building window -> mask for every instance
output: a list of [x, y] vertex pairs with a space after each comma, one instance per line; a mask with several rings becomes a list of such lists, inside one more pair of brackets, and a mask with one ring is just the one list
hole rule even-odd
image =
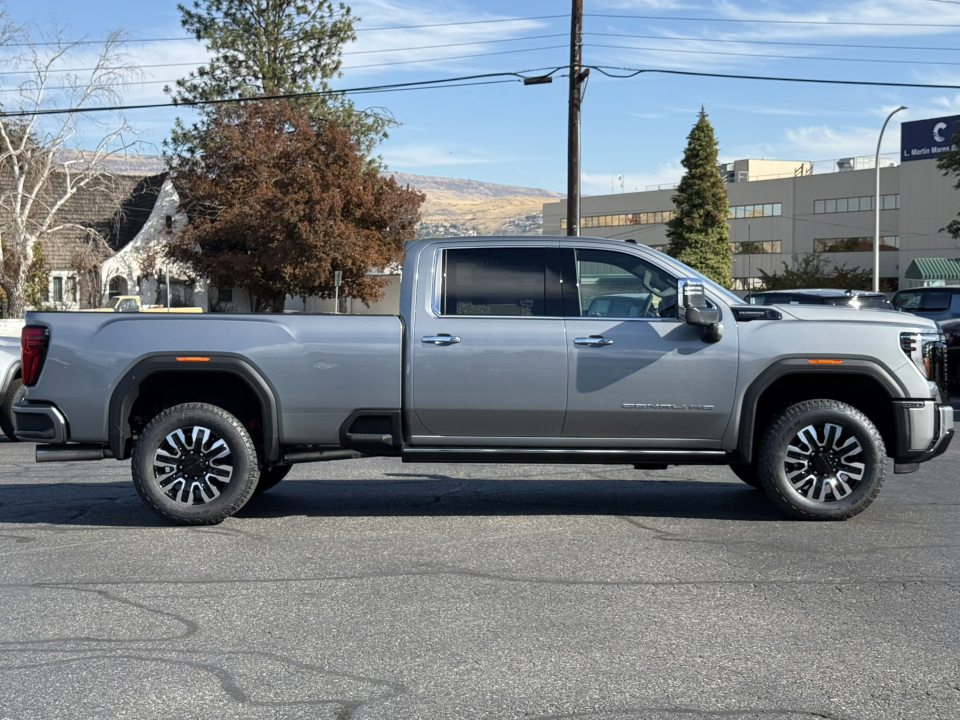
[[444, 252], [444, 270], [440, 312], [444, 315], [504, 316], [544, 316], [546, 300], [545, 275], [546, 269], [544, 248], [504, 248], [452, 249]]
[[127, 280], [124, 278], [119, 276], [115, 276], [108, 282], [108, 297], [111, 299], [115, 297], [128, 294], [128, 289]]
[[[581, 228], [584, 229], [633, 225], [662, 224], [668, 222], [674, 216], [674, 211], [659, 211], [628, 214], [620, 214], [593, 216], [582, 216], [581, 221]], [[567, 219], [561, 219], [561, 229], [567, 229]]]
[[[821, 200], [814, 200], [814, 214], [874, 211], [874, 196], [862, 196], [860, 197]], [[881, 210], [887, 210], [900, 209], [900, 194], [881, 195]]]
[[782, 215], [782, 203], [768, 203], [766, 204], [732, 206], [729, 208], [728, 219], [743, 219], [779, 216]]
[[77, 278], [72, 276], [67, 278], [66, 297], [66, 301], [69, 303], [77, 303]]
[[780, 240], [772, 240], [768, 241], [754, 241], [734, 242], [730, 243], [734, 254], [778, 254], [782, 252], [781, 248], [782, 244]]
[[218, 290], [218, 302], [232, 302], [232, 288], [228, 287], [219, 287]]
[[[814, 252], [821, 253], [854, 252], [873, 252], [873, 237], [853, 237], [851, 238], [819, 238], [814, 240]], [[899, 251], [900, 243], [900, 236], [885, 236], [880, 238], [880, 251]]]
[[52, 278], [53, 290], [53, 301], [57, 303], [62, 303], [64, 299], [64, 280], [61, 276]]

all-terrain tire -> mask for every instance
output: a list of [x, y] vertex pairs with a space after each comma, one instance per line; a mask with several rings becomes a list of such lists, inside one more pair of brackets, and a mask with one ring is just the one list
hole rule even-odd
[[12, 442], [19, 442], [14, 433], [16, 426], [15, 418], [13, 412], [13, 406], [18, 403], [25, 397], [27, 390], [21, 378], [15, 378], [10, 384], [2, 402], [2, 408], [0, 408], [0, 428], [3, 432]]
[[759, 490], [763, 489], [755, 464], [737, 464], [729, 466], [731, 471], [741, 480], [752, 487]]
[[[777, 507], [791, 517], [808, 520], [847, 520], [865, 510], [876, 498], [882, 487], [886, 471], [886, 454], [884, 442], [877, 428], [862, 412], [847, 404], [829, 399], [815, 399], [798, 403], [781, 412], [766, 431], [761, 443], [757, 469], [763, 488]], [[829, 477], [845, 478], [845, 483], [832, 482], [830, 490], [823, 490]], [[863, 465], [860, 478], [853, 482], [859, 464]], [[793, 483], [805, 483], [798, 489]], [[788, 479], [788, 465], [793, 479]], [[851, 453], [859, 445], [859, 453]], [[854, 473], [845, 475], [844, 469]]]
[[292, 467], [291, 465], [273, 465], [271, 466], [265, 466], [261, 469], [258, 482], [254, 492], [255, 496], [261, 494], [276, 486], [279, 482], [283, 480], [290, 471]]
[[[255, 491], [260, 475], [257, 450], [248, 432], [237, 418], [221, 408], [203, 403], [186, 403], [167, 409], [151, 420], [141, 434], [133, 450], [131, 464], [134, 485], [143, 502], [165, 520], [175, 525], [207, 525], [216, 524], [233, 515], [246, 504]], [[231, 468], [224, 482], [225, 467]]]

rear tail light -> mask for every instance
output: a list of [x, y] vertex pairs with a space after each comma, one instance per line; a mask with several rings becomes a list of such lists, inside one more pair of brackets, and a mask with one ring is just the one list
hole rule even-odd
[[31, 387], [35, 385], [40, 375], [45, 359], [49, 342], [49, 331], [46, 327], [32, 326], [27, 326], [22, 329], [21, 340], [22, 380], [25, 386]]

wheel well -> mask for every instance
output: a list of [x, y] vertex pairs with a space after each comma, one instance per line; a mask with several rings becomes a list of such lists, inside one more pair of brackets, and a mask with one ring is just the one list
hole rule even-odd
[[751, 460], [758, 450], [763, 434], [774, 416], [788, 407], [802, 401], [814, 399], [832, 399], [851, 405], [865, 414], [878, 429], [889, 453], [895, 446], [895, 430], [894, 409], [891, 396], [881, 383], [867, 375], [843, 373], [818, 373], [791, 374], [780, 377], [763, 390], [757, 401], [752, 430]]
[[217, 406], [232, 414], [246, 427], [257, 446], [262, 449], [264, 440], [264, 409], [257, 395], [245, 380], [239, 376], [228, 372], [193, 372], [164, 371], [151, 374], [141, 382], [127, 418], [131, 432], [135, 437], [155, 417], [165, 409], [185, 403], [200, 402]]

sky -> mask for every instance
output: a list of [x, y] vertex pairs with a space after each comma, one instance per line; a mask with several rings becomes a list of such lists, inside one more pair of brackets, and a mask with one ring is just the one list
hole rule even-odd
[[[960, 0], [778, 0], [584, 0], [584, 64], [613, 68], [656, 69], [820, 79], [960, 85]], [[753, 158], [815, 161], [815, 172], [833, 171], [837, 158], [873, 154], [886, 115], [904, 104], [887, 129], [881, 151], [897, 156], [900, 121], [960, 114], [960, 90], [817, 85], [646, 73], [630, 78], [610, 78], [593, 69], [586, 86], [582, 122], [582, 189], [585, 195], [642, 190], [679, 181], [686, 136], [703, 106], [716, 130], [722, 161]], [[525, 86], [519, 82], [356, 95], [358, 108], [386, 107], [401, 124], [379, 150], [389, 170], [565, 191], [569, 80], [559, 77], [552, 84]], [[337, 89], [506, 72], [540, 73], [569, 64], [570, 0], [357, 0], [348, 3], [357, 17], [357, 41], [344, 48], [343, 75], [330, 82]], [[185, 36], [175, 2], [130, 3], [126, 0], [0, 0], [10, 18], [48, 34], [57, 26], [65, 39], [101, 40], [110, 30], [123, 29], [133, 39], [174, 38], [160, 42], [130, 42], [123, 47], [143, 70], [143, 82], [123, 87], [124, 104], [165, 103], [164, 84], [183, 76], [207, 58], [202, 44]], [[190, 110], [166, 108], [125, 111], [142, 153], [158, 155], [176, 117], [191, 118]], [[1, 50], [0, 95], [7, 111], [16, 106], [16, 76], [9, 49]], [[73, 142], [89, 148], [110, 124], [111, 116], [90, 116]], [[86, 45], [59, 62], [58, 68], [89, 68], [93, 46]]]

